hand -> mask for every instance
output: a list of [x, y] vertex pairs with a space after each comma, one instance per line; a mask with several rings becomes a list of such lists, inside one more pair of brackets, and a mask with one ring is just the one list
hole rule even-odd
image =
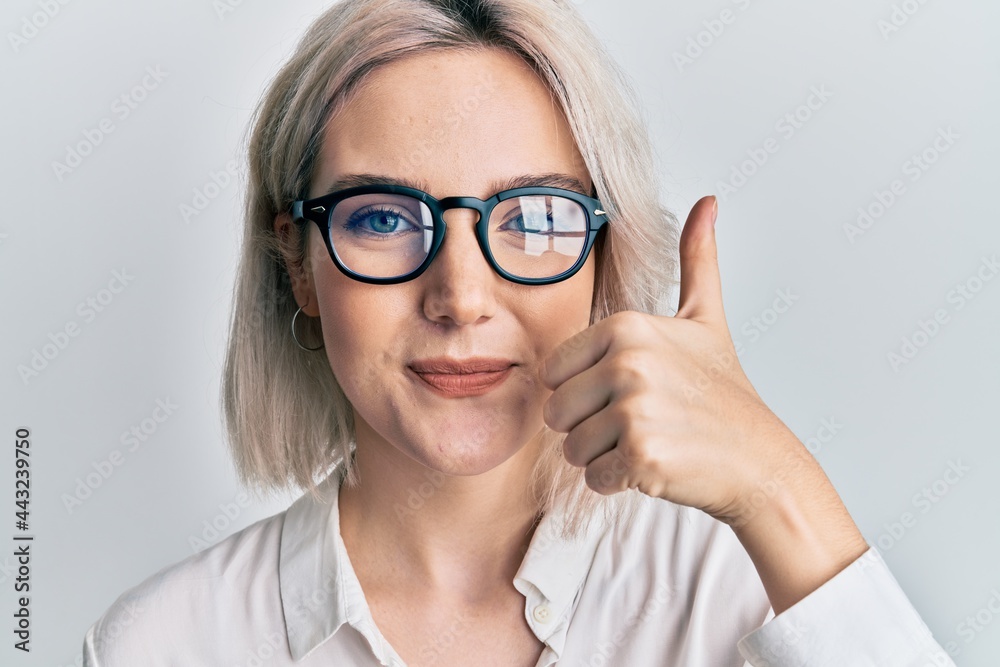
[[586, 483], [595, 491], [607, 495], [635, 487], [645, 494], [700, 509], [730, 525], [753, 561], [776, 615], [805, 597], [867, 551], [868, 545], [820, 466], [796, 437], [761, 400], [739, 365], [723, 309], [714, 227], [718, 204], [708, 196], [694, 204], [680, 239], [681, 287], [678, 312], [673, 318], [628, 311], [614, 314], [565, 341], [541, 364], [540, 380], [554, 392], [543, 407], [543, 419], [554, 430], [568, 433], [562, 448], [568, 463], [585, 468]]
[[697, 201], [684, 227], [680, 243], [681, 282], [678, 313], [672, 318], [631, 311], [616, 313], [567, 340], [548, 357], [540, 371], [541, 381], [554, 392], [543, 407], [543, 419], [553, 430], [568, 433], [563, 449], [567, 462], [585, 468], [585, 480], [592, 490], [608, 495], [633, 487], [651, 496], [698, 508], [731, 525], [746, 518], [753, 509], [752, 495], [776, 486], [790, 468], [815, 463], [804, 447], [759, 397], [741, 368], [725, 318], [714, 230], [717, 204], [713, 196]]

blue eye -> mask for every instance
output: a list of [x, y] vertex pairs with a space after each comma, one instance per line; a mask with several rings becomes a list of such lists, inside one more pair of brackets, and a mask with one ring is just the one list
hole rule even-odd
[[[553, 234], [554, 224], [553, 216], [551, 211], [547, 211], [546, 216], [547, 221], [544, 230], [534, 229], [526, 229], [524, 226], [524, 216], [519, 214], [508, 217], [498, 228], [499, 231], [507, 231], [522, 234], [527, 233], [547, 235]], [[515, 223], [515, 228], [507, 228], [508, 223]]]
[[[400, 211], [390, 207], [370, 206], [351, 215], [343, 226], [345, 230], [355, 233], [375, 237], [387, 237], [394, 236], [412, 231], [418, 231], [418, 227], [413, 225], [407, 221]], [[410, 225], [411, 229], [397, 229], [402, 225]]]

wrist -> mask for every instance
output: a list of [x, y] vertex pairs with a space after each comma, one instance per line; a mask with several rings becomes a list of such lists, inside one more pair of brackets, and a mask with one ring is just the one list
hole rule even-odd
[[729, 523], [757, 569], [776, 614], [791, 606], [840, 572], [867, 550], [868, 545], [826, 475], [811, 456], [812, 466], [804, 458], [795, 464], [784, 467], [783, 482], [772, 476], [773, 486], [766, 487], [773, 492], [762, 501], [760, 495], [745, 499], [742, 510]]

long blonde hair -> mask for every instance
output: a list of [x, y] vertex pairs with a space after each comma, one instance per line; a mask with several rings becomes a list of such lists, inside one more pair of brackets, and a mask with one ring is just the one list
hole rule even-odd
[[[268, 88], [254, 114], [250, 128], [244, 226], [221, 394], [226, 433], [240, 478], [254, 494], [295, 486], [315, 495], [317, 484], [339, 464], [346, 484], [358, 483], [352, 457], [355, 445], [352, 409], [323, 354], [300, 350], [290, 335], [290, 322], [297, 308], [281, 248], [288, 249], [273, 231], [275, 217], [308, 192], [325, 125], [374, 68], [404, 56], [436, 49], [502, 48], [522, 57], [549, 87], [567, 119], [611, 225], [604, 239], [594, 247], [596, 275], [591, 324], [623, 309], [666, 315], [666, 296], [676, 284], [679, 229], [675, 216], [660, 204], [649, 135], [631, 85], [569, 0], [342, 0], [317, 17]], [[542, 513], [562, 504], [567, 513], [564, 535], [576, 535], [602, 507], [605, 519], [631, 515], [642, 494], [635, 489], [606, 497], [588, 489], [581, 470], [566, 463], [561, 453], [563, 434], [543, 428], [543, 449], [528, 485]], [[314, 319], [299, 317], [299, 336], [309, 341], [323, 340]], [[305, 234], [297, 240], [296, 262], [305, 261]]]

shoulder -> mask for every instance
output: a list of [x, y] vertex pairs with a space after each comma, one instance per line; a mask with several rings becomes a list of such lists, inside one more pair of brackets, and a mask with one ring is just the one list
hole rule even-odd
[[278, 585], [278, 559], [285, 511], [258, 521], [200, 552], [163, 568], [121, 594], [87, 632], [84, 644], [85, 664], [104, 667], [139, 664], [150, 665], [184, 663], [184, 655], [204, 655], [207, 644], [217, 644], [224, 636], [242, 636], [243, 631], [254, 631], [263, 636], [282, 626], [276, 626], [273, 619], [261, 616], [264, 611], [277, 609], [280, 623], [280, 597]]

